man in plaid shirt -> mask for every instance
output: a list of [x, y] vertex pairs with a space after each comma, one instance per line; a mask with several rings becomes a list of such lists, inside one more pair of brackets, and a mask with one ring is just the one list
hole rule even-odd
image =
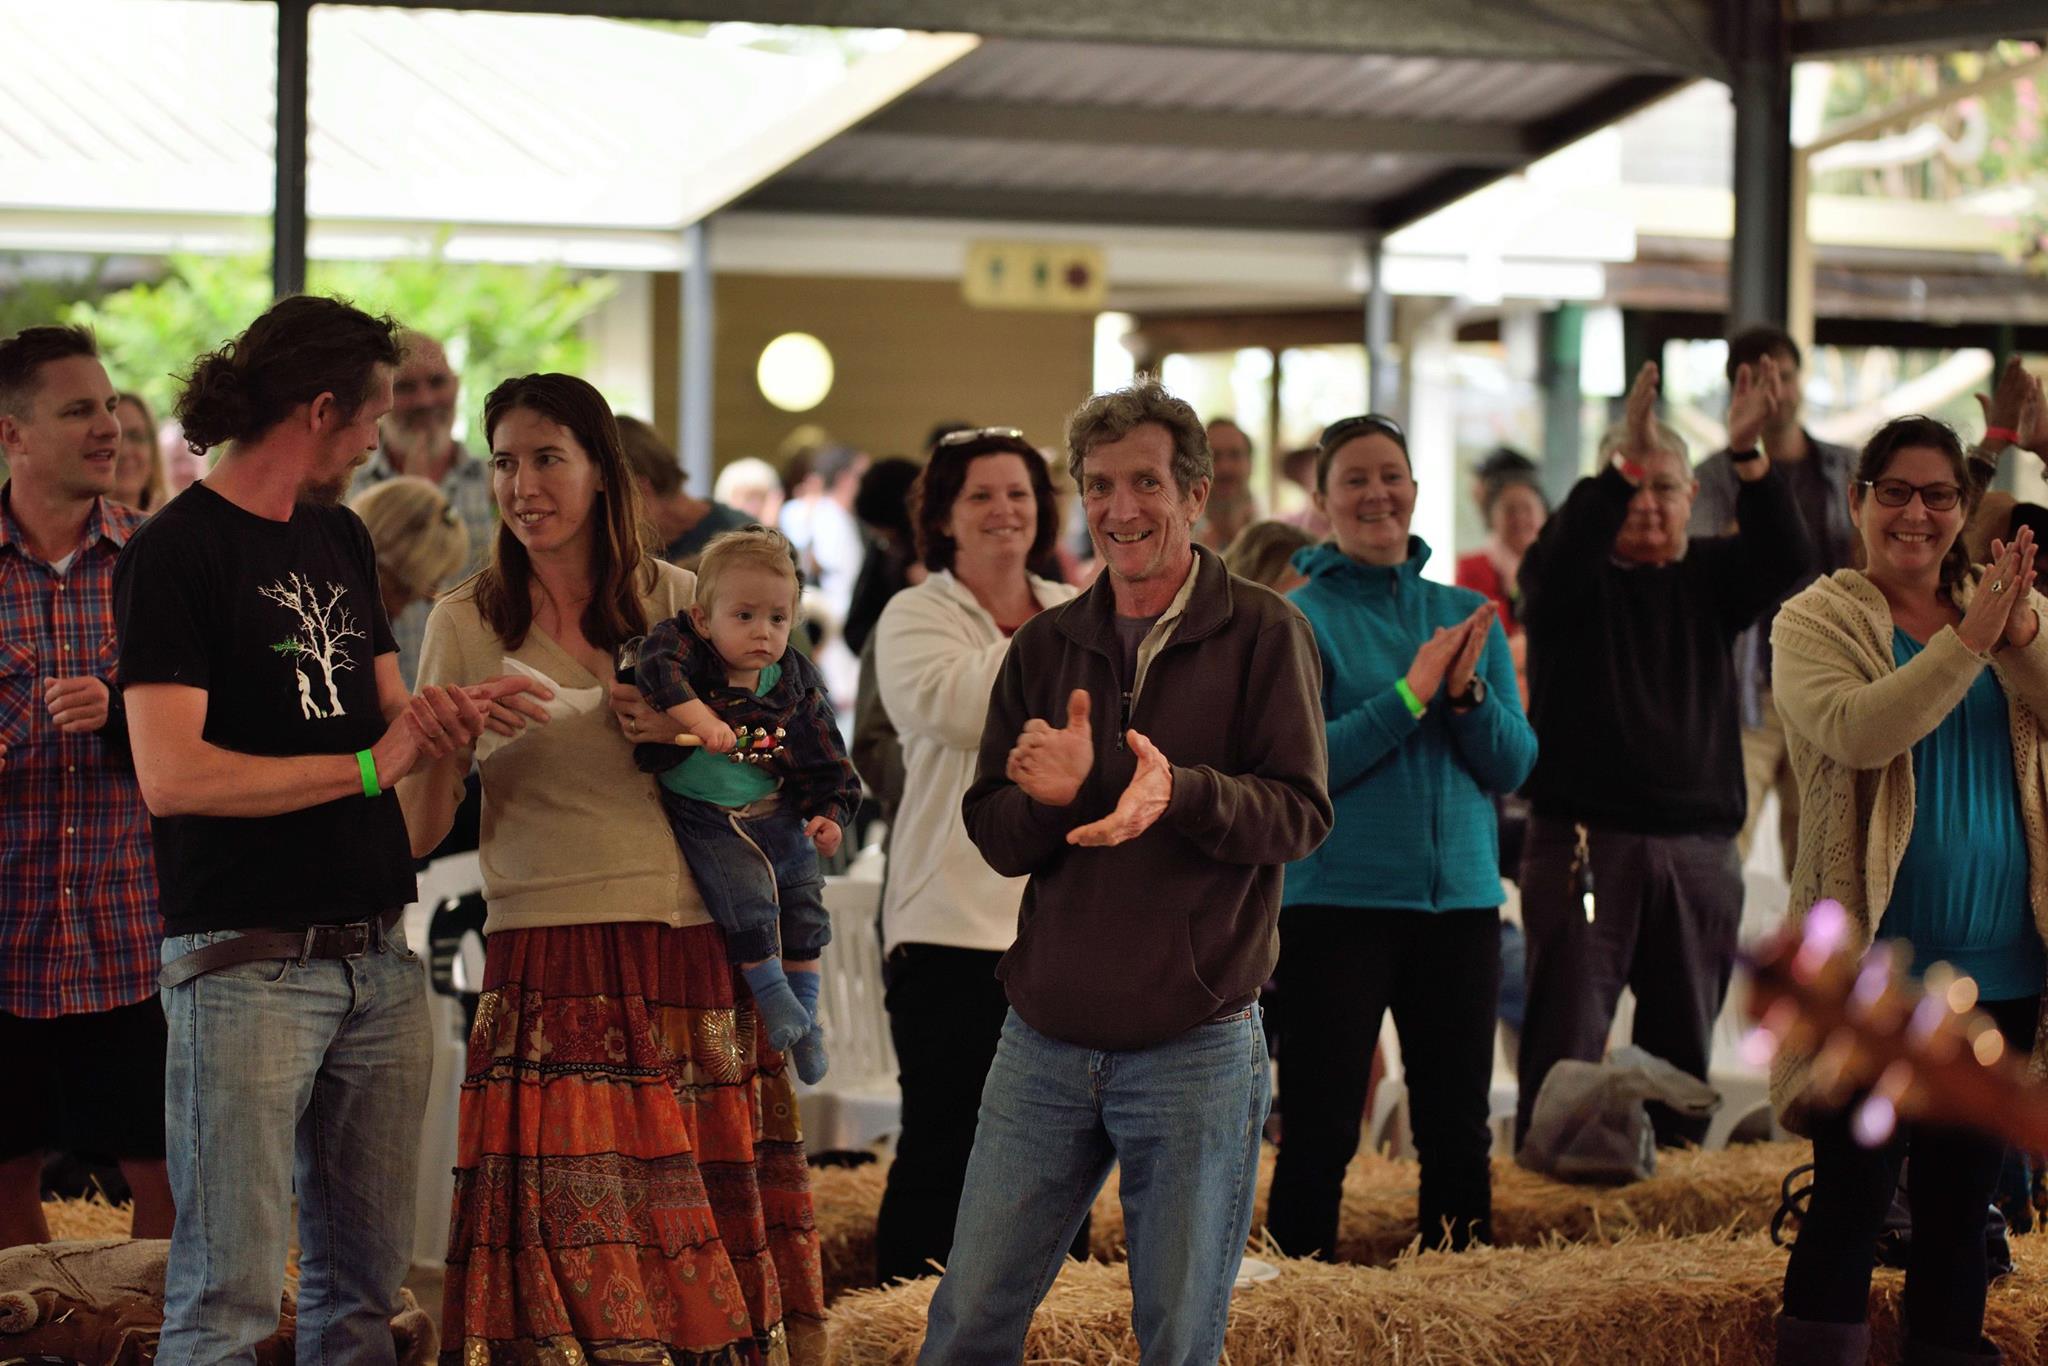
[[118, 1160], [135, 1196], [134, 1235], [162, 1239], [172, 1232], [173, 1206], [164, 1159], [165, 1021], [157, 994], [158, 896], [145, 811], [128, 753], [125, 717], [111, 683], [115, 653], [111, 585], [115, 560], [142, 516], [110, 502], [119, 436], [115, 391], [84, 329], [34, 326], [0, 343], [0, 436], [12, 473], [0, 490], [0, 1049], [16, 1080], [0, 1116], [0, 1246], [49, 1240], [39, 1194], [44, 1153], [55, 1148]]

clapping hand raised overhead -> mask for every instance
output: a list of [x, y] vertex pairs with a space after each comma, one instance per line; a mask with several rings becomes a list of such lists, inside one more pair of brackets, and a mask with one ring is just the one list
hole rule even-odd
[[1756, 450], [1773, 420], [1789, 408], [1790, 396], [1786, 391], [1787, 380], [1774, 356], [1766, 355], [1753, 364], [1744, 364], [1738, 367], [1728, 413], [1727, 440], [1730, 451], [1745, 453]]

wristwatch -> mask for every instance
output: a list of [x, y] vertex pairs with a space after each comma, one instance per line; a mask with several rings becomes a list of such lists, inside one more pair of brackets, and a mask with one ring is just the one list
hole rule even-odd
[[1448, 699], [1453, 709], [1460, 711], [1470, 710], [1483, 704], [1487, 695], [1487, 688], [1485, 680], [1475, 674], [1464, 692], [1452, 696]]
[[1754, 460], [1764, 458], [1766, 453], [1760, 445], [1745, 452], [1741, 451], [1730, 450], [1730, 458], [1733, 463], [1746, 464]]

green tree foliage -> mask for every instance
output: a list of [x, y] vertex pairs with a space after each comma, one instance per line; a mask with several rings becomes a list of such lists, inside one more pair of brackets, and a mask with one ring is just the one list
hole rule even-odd
[[[1944, 152], [1914, 165], [1834, 173], [1817, 186], [1832, 192], [1914, 198], [1948, 199], [1991, 187], [2033, 181], [2048, 161], [2048, 118], [2044, 118], [2042, 91], [2037, 76], [2024, 76], [1981, 95], [1965, 97], [1922, 122], [1932, 122], [1949, 140]], [[1833, 65], [1826, 103], [1825, 125], [1832, 127], [1887, 111], [1965, 85], [2038, 55], [2034, 44], [2008, 42], [1991, 51], [1883, 57], [1839, 61]]]
[[[579, 371], [588, 357], [578, 326], [616, 290], [609, 277], [579, 275], [557, 266], [461, 264], [425, 259], [374, 263], [315, 261], [309, 268], [309, 289], [349, 299], [367, 311], [383, 313], [442, 341], [462, 379], [464, 413], [473, 414], [490, 388], [507, 376], [538, 370]], [[168, 257], [163, 277], [95, 299], [81, 299], [60, 310], [62, 317], [94, 327], [117, 384], [137, 389], [162, 413], [168, 413], [192, 359], [235, 336], [272, 301], [267, 262], [261, 257], [176, 256]]]

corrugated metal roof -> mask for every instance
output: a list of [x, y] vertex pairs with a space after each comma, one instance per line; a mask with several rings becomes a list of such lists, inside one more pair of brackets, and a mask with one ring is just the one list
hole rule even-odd
[[1518, 63], [1230, 50], [1200, 47], [1157, 47], [1004, 39], [991, 41], [921, 86], [919, 94], [1098, 105], [1422, 119], [1462, 122], [1528, 122], [1566, 107], [1625, 74], [1621, 68], [1594, 64]]
[[996, 38], [920, 84], [903, 105], [826, 143], [776, 176], [748, 201], [763, 208], [970, 214], [978, 191], [996, 197], [1003, 215], [1117, 222], [1119, 195], [1149, 198], [1131, 212], [1141, 220], [1288, 226], [1311, 222], [1398, 225], [1416, 218], [1677, 86], [1679, 78], [1600, 63], [1512, 62]]

